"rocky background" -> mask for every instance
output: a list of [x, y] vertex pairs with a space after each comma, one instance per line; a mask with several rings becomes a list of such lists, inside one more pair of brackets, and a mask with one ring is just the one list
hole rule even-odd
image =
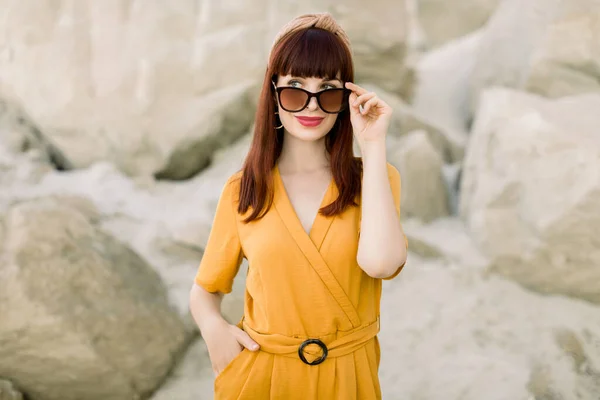
[[[372, 0], [367, 7], [359, 1], [270, 1], [0, 0], [0, 400], [192, 400], [212, 398], [213, 375], [205, 346], [188, 311], [188, 294], [210, 230], [220, 190], [228, 176], [240, 168], [249, 145], [257, 96], [273, 36], [286, 21], [303, 12], [330, 11], [346, 29], [355, 47], [356, 82], [376, 92], [396, 110], [388, 138], [388, 161], [398, 167], [403, 178], [402, 219], [410, 244], [408, 265], [399, 277], [383, 284], [380, 376], [385, 400], [600, 400], [600, 0]], [[236, 323], [243, 310], [245, 263], [222, 307], [226, 318]]]

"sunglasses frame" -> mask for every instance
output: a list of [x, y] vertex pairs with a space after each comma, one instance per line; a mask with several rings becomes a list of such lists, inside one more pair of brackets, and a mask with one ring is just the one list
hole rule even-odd
[[[272, 83], [276, 92], [279, 105], [285, 111], [294, 113], [299, 112], [305, 109], [310, 102], [312, 97], [316, 97], [319, 106], [323, 112], [330, 114], [338, 114], [346, 110], [348, 106], [346, 99], [347, 100], [352, 92], [353, 91], [349, 89], [344, 87], [341, 88], [327, 89], [314, 93], [304, 89], [290, 86], [283, 86], [277, 87], [274, 81]], [[280, 93], [286, 89], [290, 89], [299, 90], [306, 93], [308, 95], [307, 99], [305, 103], [299, 110], [293, 111], [286, 109], [281, 103], [280, 97]], [[321, 104], [320, 97], [324, 92], [331, 91], [339, 91], [343, 91], [344, 98], [342, 102], [342, 107], [339, 111], [333, 112], [326, 111]]]

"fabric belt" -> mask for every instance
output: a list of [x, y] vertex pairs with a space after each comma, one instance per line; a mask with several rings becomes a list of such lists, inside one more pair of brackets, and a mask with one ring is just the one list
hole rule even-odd
[[[260, 345], [260, 350], [270, 353], [293, 358], [301, 358], [303, 362], [311, 365], [315, 365], [324, 361], [328, 357], [337, 357], [349, 354], [358, 349], [371, 339], [377, 335], [380, 330], [380, 319], [378, 315], [377, 320], [366, 325], [358, 327], [348, 332], [344, 332], [343, 336], [336, 338], [331, 338], [337, 334], [326, 335], [319, 338], [302, 338], [287, 336], [279, 334], [263, 333], [258, 332], [249, 326], [244, 317], [238, 325], [256, 342]], [[306, 355], [309, 355], [308, 360]]]

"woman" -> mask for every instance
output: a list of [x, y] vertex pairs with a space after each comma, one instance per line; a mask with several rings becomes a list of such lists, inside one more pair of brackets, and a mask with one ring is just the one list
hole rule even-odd
[[[329, 13], [301, 15], [284, 26], [273, 45], [258, 107], [253, 141], [242, 169], [229, 177], [221, 193], [212, 229], [191, 290], [190, 309], [206, 343], [216, 377], [214, 387], [216, 399], [381, 399], [378, 376], [380, 350], [378, 341], [381, 281], [398, 275], [407, 260], [407, 241], [400, 222], [400, 174], [386, 159], [385, 138], [393, 110], [375, 94], [352, 83], [354, 77], [351, 48], [346, 35]], [[245, 293], [244, 316], [237, 325], [230, 324], [219, 314], [222, 295], [229, 293], [243, 258], [249, 261]], [[353, 157], [353, 134], [361, 150], [362, 158]]]

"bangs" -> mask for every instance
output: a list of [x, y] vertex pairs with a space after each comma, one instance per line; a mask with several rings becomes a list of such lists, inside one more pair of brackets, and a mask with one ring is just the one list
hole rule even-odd
[[311, 77], [318, 77], [328, 79], [333, 79], [339, 71], [341, 81], [350, 80], [352, 75], [351, 60], [342, 42], [329, 31], [318, 28], [311, 28], [297, 34], [289, 39], [273, 61], [273, 73], [280, 75], [291, 75], [304, 78]]

